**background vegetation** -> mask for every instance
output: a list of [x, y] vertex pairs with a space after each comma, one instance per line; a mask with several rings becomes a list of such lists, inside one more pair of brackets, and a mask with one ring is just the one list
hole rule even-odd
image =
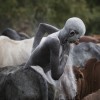
[[68, 18], [71, 17], [76, 16], [81, 18], [85, 23], [87, 28], [87, 32], [86, 33], [87, 35], [92, 34], [99, 34], [100, 32], [100, 5], [99, 0], [0, 0], [0, 33], [4, 29], [8, 27], [12, 28], [18, 31], [22, 31], [28, 33], [29, 35], [33, 35], [34, 32], [36, 32], [36, 30], [40, 22], [43, 22], [48, 23], [54, 25], [59, 28], [62, 28]]

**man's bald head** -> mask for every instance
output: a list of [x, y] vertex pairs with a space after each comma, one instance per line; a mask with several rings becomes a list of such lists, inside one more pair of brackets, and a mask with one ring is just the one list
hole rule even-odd
[[66, 22], [64, 27], [65, 29], [69, 29], [76, 30], [79, 34], [84, 35], [86, 31], [86, 28], [84, 23], [80, 18], [76, 17], [71, 17], [73, 18], [69, 18]]
[[66, 42], [67, 41], [71, 43], [73, 42], [73, 43], [79, 40], [79, 38], [85, 34], [86, 30], [85, 24], [84, 23], [80, 18], [76, 17], [71, 17], [73, 18], [69, 18], [66, 22], [63, 28], [63, 29], [60, 30], [59, 37], [62, 39], [60, 40], [64, 40], [61, 42]]

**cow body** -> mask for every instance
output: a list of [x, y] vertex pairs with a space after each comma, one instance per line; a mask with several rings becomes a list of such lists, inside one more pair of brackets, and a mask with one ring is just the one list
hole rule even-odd
[[81, 100], [100, 100], [100, 88], [99, 90], [95, 92], [88, 95]]
[[26, 63], [26, 62], [30, 56], [31, 55], [33, 40], [34, 42], [34, 38], [24, 40], [20, 41], [16, 41], [9, 38], [5, 36], [0, 36], [0, 67], [11, 66], [20, 65], [24, 63]]
[[67, 62], [73, 65], [71, 66], [79, 66], [83, 67], [87, 61], [88, 60], [94, 57], [98, 59], [99, 61], [100, 59], [100, 46], [94, 43], [90, 42], [89, 43], [81, 42], [83, 43], [79, 43], [79, 44], [74, 46], [73, 44], [71, 47], [71, 49], [69, 57], [69, 62]]
[[[78, 78], [76, 77], [77, 79], [78, 94], [80, 99], [78, 100], [80, 100], [84, 97], [98, 90], [99, 88], [100, 90], [100, 61], [96, 61], [98, 60], [95, 58], [90, 59], [88, 60], [83, 68], [82, 67], [78, 68], [77, 67], [78, 73], [76, 76], [79, 76], [78, 77]], [[80, 73], [82, 76], [82, 78], [79, 78], [79, 77]], [[76, 74], [76, 72], [74, 73]], [[91, 100], [90, 98], [89, 100]]]
[[[9, 67], [5, 67], [1, 69], [0, 70], [0, 100], [48, 100], [48, 88], [47, 82], [43, 76], [41, 75], [43, 74], [39, 74], [35, 69], [30, 66], [31, 67], [26, 68], [23, 66], [15, 66], [17, 67], [7, 66]], [[54, 98], [50, 99], [49, 100], [54, 100], [52, 99]], [[50, 97], [51, 98], [53, 95], [50, 96]]]

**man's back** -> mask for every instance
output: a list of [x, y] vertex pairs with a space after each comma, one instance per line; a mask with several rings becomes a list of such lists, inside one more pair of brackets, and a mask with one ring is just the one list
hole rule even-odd
[[31, 65], [38, 65], [42, 67], [43, 68], [47, 66], [49, 64], [50, 60], [50, 51], [48, 45], [46, 45], [47, 38], [46, 40], [39, 44], [36, 48], [32, 53], [32, 62], [33, 64]]
[[31, 59], [33, 60], [28, 62], [32, 62], [31, 66], [32, 65], [38, 65], [42, 67], [44, 69], [48, 69], [49, 63], [50, 65], [50, 60], [51, 56], [57, 55], [58, 58], [59, 56], [59, 52], [60, 44], [58, 43], [60, 43], [58, 39], [58, 38], [55, 37], [55, 38], [51, 36], [49, 36], [45, 38], [45, 40], [40, 43], [32, 53]]

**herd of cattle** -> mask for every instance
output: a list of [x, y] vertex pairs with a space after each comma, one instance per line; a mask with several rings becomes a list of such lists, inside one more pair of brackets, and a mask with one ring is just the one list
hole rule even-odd
[[[9, 28], [8, 28], [1, 33], [0, 40], [0, 100], [100, 100], [100, 47], [99, 42], [100, 44], [100, 40], [99, 36], [85, 36], [80, 39], [80, 43], [77, 45], [71, 44], [71, 49], [67, 63], [63, 74], [59, 80], [55, 81], [51, 78], [50, 74], [50, 70], [49, 72], [45, 74], [43, 70], [38, 66], [32, 66], [28, 68], [24, 68], [23, 65], [26, 63], [30, 56], [33, 49], [32, 48], [34, 41], [34, 37], [31, 38], [25, 34], [21, 33], [17, 33], [16, 31]], [[41, 41], [42, 41], [46, 38], [44, 37], [43, 37]]]

